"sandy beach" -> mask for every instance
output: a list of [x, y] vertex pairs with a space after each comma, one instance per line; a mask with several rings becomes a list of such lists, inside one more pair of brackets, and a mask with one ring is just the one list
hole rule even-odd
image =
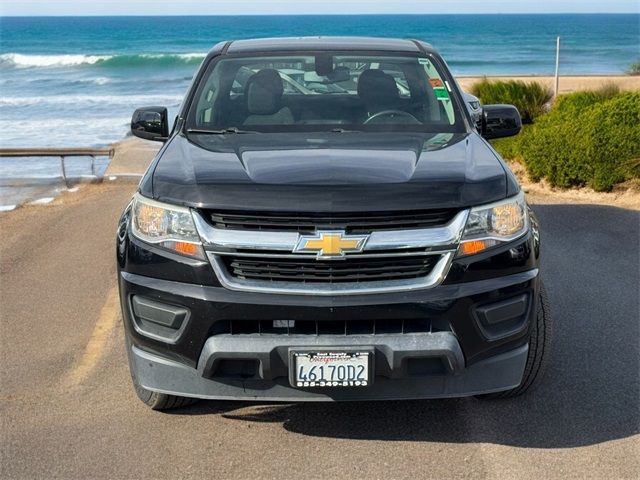
[[[562, 94], [585, 90], [596, 90], [604, 86], [614, 84], [624, 91], [640, 90], [640, 76], [620, 75], [598, 75], [562, 76], [561, 74], [559, 81], [559, 93]], [[489, 76], [485, 77], [471, 76], [456, 76], [458, 82], [463, 89], [468, 91], [475, 83], [485, 78], [492, 80], [515, 80], [527, 82], [539, 82], [553, 89], [555, 84], [555, 78], [552, 76], [541, 76], [531, 75], [529, 76]]]

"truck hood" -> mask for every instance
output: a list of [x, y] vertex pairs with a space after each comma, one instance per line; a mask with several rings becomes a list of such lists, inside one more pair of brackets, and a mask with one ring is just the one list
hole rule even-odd
[[229, 134], [221, 135], [195, 134], [175, 136], [165, 148], [155, 166], [141, 184], [141, 192], [161, 201], [195, 207], [225, 210], [248, 210], [320, 212], [421, 210], [435, 208], [461, 208], [503, 199], [512, 190], [517, 191], [517, 185], [490, 147], [477, 134], [369, 133], [290, 134]]

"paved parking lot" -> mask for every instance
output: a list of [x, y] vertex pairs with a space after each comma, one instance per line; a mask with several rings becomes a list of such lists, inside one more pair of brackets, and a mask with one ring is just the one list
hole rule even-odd
[[249, 404], [233, 402], [206, 402], [169, 413], [152, 412], [138, 401], [130, 385], [115, 290], [114, 235], [117, 216], [131, 194], [133, 185], [91, 186], [56, 206], [25, 208], [0, 216], [0, 248], [1, 478], [401, 478], [637, 478], [640, 474], [639, 408], [640, 298], [640, 212], [602, 206], [550, 204], [539, 198], [534, 207], [543, 225], [543, 268], [555, 320], [552, 364], [541, 387], [523, 398], [490, 402], [469, 399], [333, 404]]

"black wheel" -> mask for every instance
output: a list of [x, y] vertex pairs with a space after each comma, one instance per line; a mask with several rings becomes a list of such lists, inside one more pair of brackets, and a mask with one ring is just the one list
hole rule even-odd
[[529, 341], [529, 350], [521, 384], [517, 387], [507, 391], [478, 395], [477, 398], [486, 399], [495, 399], [515, 397], [524, 393], [539, 383], [544, 374], [550, 353], [552, 326], [552, 321], [547, 294], [543, 284], [541, 284], [537, 305], [537, 313], [535, 323], [532, 328]]
[[183, 407], [196, 403], [199, 399], [195, 398], [184, 397], [151, 391], [146, 389], [139, 384], [131, 367], [131, 343], [127, 334], [125, 334], [125, 339], [127, 354], [129, 362], [131, 378], [136, 393], [139, 399], [141, 400], [152, 409], [157, 411], [166, 410]]
[[196, 403], [199, 400], [195, 398], [184, 397], [150, 391], [140, 386], [132, 376], [133, 383], [137, 396], [147, 405], [154, 410], [166, 410], [183, 407]]

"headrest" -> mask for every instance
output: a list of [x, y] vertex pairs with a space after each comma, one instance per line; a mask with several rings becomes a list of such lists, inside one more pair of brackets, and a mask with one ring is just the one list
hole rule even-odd
[[357, 87], [358, 95], [363, 101], [366, 107], [371, 111], [380, 111], [388, 109], [398, 108], [399, 94], [395, 79], [390, 75], [379, 69], [367, 69], [359, 76]]
[[278, 71], [271, 69], [263, 69], [251, 76], [248, 80], [245, 87], [245, 93], [247, 101], [247, 108], [250, 114], [263, 115], [270, 115], [279, 111], [281, 107], [281, 101], [283, 93], [283, 83]]

